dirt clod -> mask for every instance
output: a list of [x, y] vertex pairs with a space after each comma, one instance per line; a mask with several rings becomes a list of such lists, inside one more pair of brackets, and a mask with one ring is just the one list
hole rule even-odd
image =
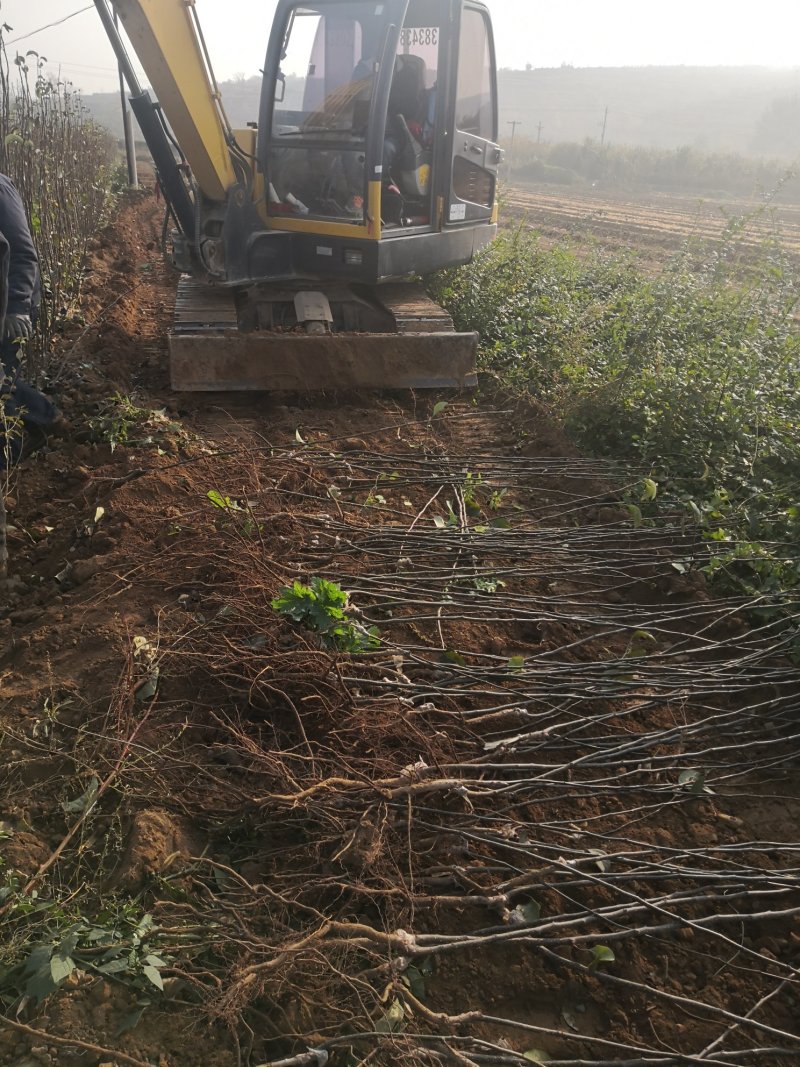
[[138, 889], [148, 877], [162, 874], [180, 867], [191, 855], [199, 855], [203, 850], [197, 834], [187, 821], [162, 810], [154, 809], [137, 813], [134, 817], [122, 859], [113, 879], [114, 887], [132, 890]]

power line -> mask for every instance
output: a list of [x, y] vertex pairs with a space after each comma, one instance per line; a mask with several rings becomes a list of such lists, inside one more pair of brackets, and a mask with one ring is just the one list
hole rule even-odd
[[90, 4], [60, 19], [45, 25], [33, 31], [13, 39], [8, 42], [9, 46], [28, 39], [48, 29], [59, 26], [80, 14], [93, 9], [95, 4]]
[[50, 65], [62, 67], [68, 69], [72, 69], [97, 72], [107, 74], [112, 74], [116, 75], [118, 68], [97, 66], [77, 63], [54, 61], [47, 61]]

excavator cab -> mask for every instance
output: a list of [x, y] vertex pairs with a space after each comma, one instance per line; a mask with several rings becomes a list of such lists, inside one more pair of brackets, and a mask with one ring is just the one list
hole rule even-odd
[[482, 4], [448, 0], [319, 0], [315, 3], [280, 0], [266, 61], [260, 113], [257, 158], [266, 182], [268, 228], [309, 235], [310, 242], [292, 242], [301, 271], [373, 285], [470, 261], [476, 250], [493, 238], [498, 168], [503, 155], [497, 144], [498, 124], [494, 47], [489, 13]]
[[[326, 0], [313, 4], [284, 0], [278, 9], [264, 80], [259, 161], [270, 182], [269, 213], [274, 219], [303, 218], [320, 233], [330, 221], [360, 226], [368, 237], [375, 212], [380, 211], [382, 240], [492, 222], [500, 151], [497, 147], [497, 106], [491, 25], [484, 7], [445, 0], [389, 0], [385, 3]], [[416, 262], [419, 273], [453, 261], [449, 241], [437, 242], [440, 252]], [[452, 38], [457, 35], [460, 47], [452, 49]]]
[[[173, 384], [180, 389], [297, 389], [466, 386], [475, 381], [476, 337], [454, 332], [452, 321], [412, 279], [467, 262], [496, 235], [499, 164], [497, 80], [491, 18], [479, 0], [279, 0], [267, 51], [258, 120], [243, 131], [229, 128], [197, 22], [196, 6], [180, 0], [113, 0], [113, 5], [159, 97], [158, 106], [136, 85], [132, 104], [152, 150], [175, 223], [174, 258], [183, 273], [171, 346]], [[125, 52], [115, 35], [107, 0], [94, 0], [119, 57]], [[175, 158], [174, 143], [186, 158]]]

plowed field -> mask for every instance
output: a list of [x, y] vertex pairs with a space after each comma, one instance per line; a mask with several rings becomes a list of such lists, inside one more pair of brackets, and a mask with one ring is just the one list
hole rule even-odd
[[639, 198], [587, 189], [577, 193], [566, 187], [561, 191], [551, 187], [511, 188], [507, 191], [506, 218], [526, 222], [549, 239], [560, 240], [567, 237], [582, 243], [593, 241], [604, 247], [632, 251], [646, 260], [659, 261], [690, 243], [700, 244], [719, 241], [731, 219], [748, 219], [744, 233], [736, 236], [737, 247], [752, 256], [764, 249], [764, 244], [777, 239], [794, 256], [800, 256], [800, 204], [791, 202], [788, 193], [779, 193], [770, 203], [720, 198], [705, 198], [662, 194], [644, 195]]

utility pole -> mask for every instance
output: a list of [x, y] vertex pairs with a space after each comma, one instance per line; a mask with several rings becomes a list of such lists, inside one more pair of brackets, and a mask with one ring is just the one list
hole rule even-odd
[[604, 148], [605, 144], [609, 111], [609, 107], [606, 107], [605, 110], [602, 130], [601, 141], [601, 150]]
[[538, 125], [537, 134], [537, 145], [541, 144], [541, 139], [543, 128], [543, 123], [540, 121]]
[[[132, 116], [128, 100], [124, 76], [121, 65], [119, 65], [119, 77], [123, 124], [128, 175], [128, 186], [136, 190], [139, 186]], [[114, 15], [115, 26], [119, 26], [118, 16], [115, 10]]]
[[509, 121], [508, 123], [512, 128], [511, 144], [509, 153], [508, 176], [508, 182], [511, 183], [513, 175], [514, 149], [516, 130], [517, 127], [523, 125], [522, 121], [518, 121]]

